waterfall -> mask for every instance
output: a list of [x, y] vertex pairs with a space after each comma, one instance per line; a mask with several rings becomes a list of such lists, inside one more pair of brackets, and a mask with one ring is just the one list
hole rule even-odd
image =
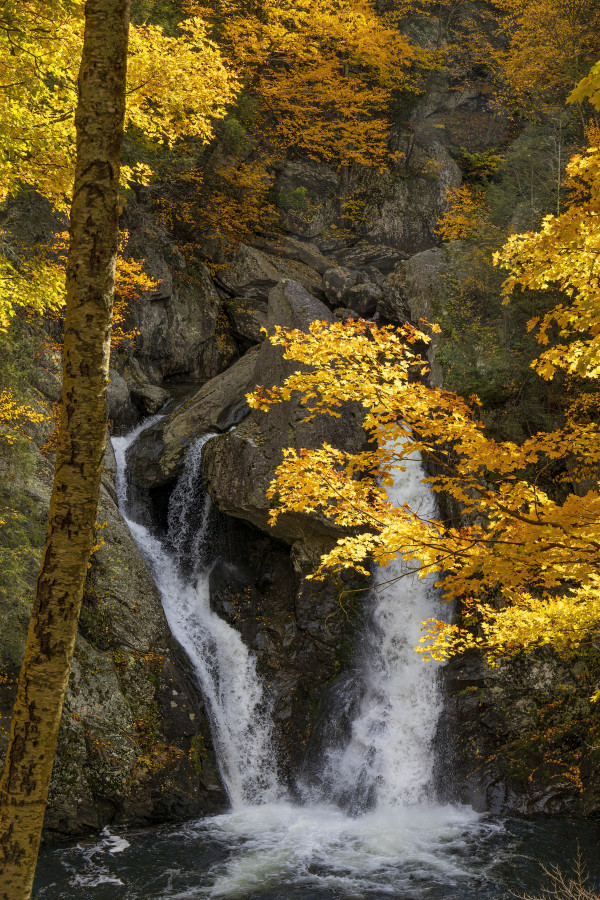
[[[413, 563], [407, 564], [400, 553], [394, 562], [376, 572], [369, 620], [359, 645], [353, 676], [345, 682], [346, 695], [338, 706], [350, 712], [350, 733], [344, 742], [332, 741], [324, 750], [312, 780], [299, 786], [305, 803], [330, 803], [355, 812], [413, 805], [430, 799], [434, 754], [434, 737], [442, 705], [437, 664], [426, 663], [414, 652], [423, 620], [439, 614], [439, 602], [431, 578], [419, 578]], [[221, 773], [234, 808], [275, 801], [282, 793], [277, 780], [271, 710], [256, 670], [256, 661], [237, 632], [211, 610], [209, 593], [211, 518], [211, 502], [201, 480], [202, 447], [213, 435], [207, 434], [192, 445], [169, 503], [167, 535], [161, 540], [141, 524], [125, 518], [148, 563], [160, 591], [170, 628], [193, 664], [205, 698]], [[418, 453], [405, 461], [405, 471], [398, 472], [388, 495], [397, 506], [407, 503], [424, 518], [435, 517], [434, 499], [423, 481], [424, 475]], [[113, 439], [117, 464], [117, 488], [121, 511], [127, 516], [126, 451], [142, 432], [161, 417], [155, 417], [123, 438]], [[328, 718], [335, 723], [337, 710], [329, 709]]]
[[[181, 892], [174, 894], [170, 886], [156, 897], [191, 896], [242, 898], [267, 894], [275, 898], [391, 896], [417, 898], [466, 897], [459, 887], [474, 876], [469, 860], [477, 855], [478, 842], [497, 832], [500, 826], [484, 822], [471, 808], [437, 804], [431, 793], [435, 733], [441, 706], [438, 665], [423, 662], [414, 652], [423, 619], [439, 614], [439, 602], [430, 579], [419, 579], [401, 556], [376, 574], [366, 626], [357, 644], [355, 665], [337, 682], [338, 702], [330, 703], [324, 717], [329, 724], [329, 737], [311, 778], [298, 785], [302, 803], [292, 802], [278, 783], [271, 710], [257, 673], [255, 660], [237, 632], [211, 610], [209, 596], [213, 518], [209, 499], [201, 481], [202, 449], [210, 434], [193, 444], [169, 504], [167, 533], [162, 539], [128, 517], [126, 451], [153, 419], [124, 438], [114, 439], [120, 508], [156, 579], [171, 630], [193, 665], [206, 702], [218, 764], [232, 804], [231, 812], [185, 824], [173, 837], [176, 846], [190, 855], [187, 870], [169, 869], [181, 882]], [[407, 503], [424, 518], [435, 517], [434, 500], [422, 481], [424, 475], [418, 455], [412, 456], [388, 493], [397, 506]], [[198, 847], [217, 847], [215, 861], [201, 862]], [[459, 893], [439, 893], [452, 885], [458, 886]]]
[[270, 708], [257, 673], [255, 660], [237, 632], [211, 610], [209, 592], [210, 556], [208, 545], [210, 538], [211, 503], [201, 481], [201, 448], [212, 435], [207, 435], [195, 442], [188, 453], [183, 471], [170, 499], [167, 534], [163, 540], [155, 536], [143, 525], [128, 519], [126, 456], [127, 450], [145, 428], [157, 421], [156, 417], [125, 437], [113, 439], [117, 468], [117, 489], [121, 511], [148, 564], [162, 597], [163, 606], [171, 631], [190, 659], [205, 698], [219, 768], [233, 808], [274, 801], [279, 794]]
[[[434, 761], [434, 740], [442, 703], [438, 664], [425, 662], [413, 651], [419, 640], [423, 620], [439, 615], [440, 602], [433, 584], [434, 577], [419, 578], [413, 562], [407, 563], [400, 553], [391, 564], [376, 571], [368, 624], [359, 646], [355, 672], [344, 690], [361, 699], [352, 708], [351, 734], [344, 744], [325, 748], [315, 783], [305, 790], [312, 800], [319, 796], [356, 811], [421, 803], [431, 799], [431, 785]], [[393, 485], [388, 491], [389, 498], [397, 507], [406, 503], [424, 519], [434, 519], [435, 506], [432, 494], [423, 483], [424, 474], [419, 454], [415, 453], [405, 461], [406, 470], [397, 472]]]

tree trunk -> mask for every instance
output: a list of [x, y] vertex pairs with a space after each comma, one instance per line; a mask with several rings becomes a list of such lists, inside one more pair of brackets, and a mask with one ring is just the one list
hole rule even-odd
[[30, 897], [65, 693], [68, 682], [87, 567], [93, 535], [105, 445], [110, 337], [118, 231], [118, 186], [125, 103], [129, 0], [86, 0], [85, 31], [76, 110], [77, 155], [70, 228], [60, 433], [47, 534], [11, 726], [10, 742], [0, 784], [0, 899], [21, 900]]

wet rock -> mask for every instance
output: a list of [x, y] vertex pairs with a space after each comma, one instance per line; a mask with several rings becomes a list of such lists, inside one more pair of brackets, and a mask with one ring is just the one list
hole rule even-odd
[[142, 433], [139, 440], [131, 447], [128, 456], [128, 464], [132, 479], [139, 488], [153, 488], [168, 483], [178, 476], [182, 468], [186, 451], [196, 438], [212, 431], [226, 431], [241, 421], [249, 412], [245, 396], [255, 385], [255, 373], [258, 357], [257, 350], [251, 350], [227, 370], [209, 381], [170, 415]]
[[140, 410], [144, 416], [150, 416], [156, 414], [169, 400], [171, 396], [167, 390], [156, 385], [145, 383], [138, 383], [131, 391], [131, 396], [133, 401]]
[[[579, 684], [571, 663], [560, 659], [548, 650], [503, 661], [492, 669], [476, 653], [449, 662], [444, 672], [447, 700], [440, 724], [444, 763], [437, 775], [442, 797], [471, 804], [475, 809], [494, 813], [536, 815], [542, 814], [561, 815], [598, 809], [599, 796], [593, 779], [597, 773], [597, 763], [592, 754], [585, 753], [586, 764], [580, 768], [581, 783], [573, 779], [567, 756], [574, 751], [573, 741], [579, 740], [576, 721], [585, 721], [589, 708], [589, 698], [583, 683]], [[576, 750], [570, 764], [579, 757]], [[551, 722], [546, 716], [551, 708]], [[448, 781], [448, 770], [454, 774]]]
[[289, 780], [292, 789], [301, 766], [317, 710], [322, 702], [323, 693], [342, 665], [341, 646], [348, 646], [353, 639], [354, 617], [345, 613], [340, 604], [341, 590], [358, 585], [330, 580], [325, 583], [306, 581], [305, 575], [313, 571], [321, 549], [318, 545], [286, 546], [239, 520], [228, 519], [216, 539], [218, 562], [211, 574], [211, 602], [218, 613], [240, 632], [244, 641], [256, 654], [259, 670], [273, 704], [273, 716], [280, 750], [279, 769], [281, 777]]
[[127, 382], [115, 370], [111, 369], [109, 373], [108, 402], [108, 412], [109, 418], [113, 426], [117, 429], [126, 429], [134, 424], [136, 419], [135, 412], [131, 409], [130, 402], [130, 391]]

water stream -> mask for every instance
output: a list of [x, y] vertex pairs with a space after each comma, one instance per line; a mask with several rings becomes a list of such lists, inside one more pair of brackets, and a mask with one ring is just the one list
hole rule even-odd
[[201, 448], [212, 435], [207, 435], [195, 442], [188, 453], [183, 471], [170, 499], [167, 535], [162, 541], [153, 536], [145, 526], [128, 518], [126, 463], [127, 450], [143, 430], [143, 426], [126, 437], [113, 440], [117, 464], [117, 492], [121, 511], [149, 566], [160, 592], [170, 629], [192, 662], [206, 702], [220, 772], [233, 808], [275, 800], [279, 794], [269, 705], [256, 671], [255, 661], [236, 631], [210, 609], [209, 580], [211, 561], [209, 546], [211, 502], [201, 483]]
[[[293, 802], [278, 781], [271, 711], [252, 657], [236, 631], [209, 609], [211, 508], [200, 478], [201, 448], [210, 435], [193, 444], [170, 502], [167, 537], [159, 541], [143, 524], [129, 520], [125, 452], [143, 430], [143, 425], [126, 437], [114, 440], [120, 508], [149, 565], [161, 593], [170, 627], [192, 662], [205, 698], [220, 769], [231, 803], [231, 812], [190, 823], [127, 833], [126, 846], [107, 830], [100, 841], [44, 855], [36, 897], [52, 900], [64, 897], [141, 900], [217, 897], [280, 900], [287, 898], [426, 898], [430, 900], [498, 900], [539, 883], [538, 859], [554, 863], [557, 849], [592, 846], [596, 840], [590, 827], [549, 822], [537, 826], [480, 816], [470, 808], [438, 804], [432, 790], [435, 732], [442, 703], [437, 666], [423, 663], [414, 652], [423, 619], [440, 613], [432, 583], [411, 573], [401, 557], [377, 574], [370, 619], [359, 646], [351, 689], [357, 693], [351, 728], [345, 739], [326, 748], [316, 772], [297, 786], [303, 802]], [[420, 461], [414, 457], [389, 491], [394, 504], [407, 502], [425, 517], [434, 516], [433, 500], [423, 483]]]

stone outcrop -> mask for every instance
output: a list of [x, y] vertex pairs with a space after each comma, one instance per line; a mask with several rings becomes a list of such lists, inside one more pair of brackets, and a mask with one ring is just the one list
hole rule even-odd
[[196, 438], [213, 431], [226, 432], [251, 412], [246, 401], [246, 395], [255, 385], [255, 372], [259, 355], [257, 350], [250, 350], [227, 370], [209, 381], [170, 415], [145, 431], [130, 449], [128, 455], [128, 464], [131, 477], [139, 488], [155, 487], [173, 481], [179, 474], [182, 468], [186, 451]]
[[376, 171], [367, 171], [362, 174], [361, 190], [367, 201], [363, 215], [362, 233], [370, 241], [393, 247], [410, 254], [417, 253], [437, 245], [436, 224], [447, 205], [446, 194], [448, 190], [459, 186], [462, 180], [460, 169], [441, 142], [433, 140], [420, 143], [415, 143], [405, 163], [400, 163], [396, 169], [389, 169], [382, 175]]
[[157, 370], [160, 378], [184, 377], [205, 380], [223, 370], [235, 356], [235, 346], [226, 326], [226, 321], [220, 313], [220, 299], [206, 266], [199, 260], [184, 260], [163, 227], [141, 207], [131, 202], [127, 207], [125, 224], [129, 231], [127, 253], [135, 258], [144, 260], [144, 269], [157, 283], [155, 289], [144, 293], [130, 304], [133, 320], [137, 333], [135, 356], [139, 363], [149, 365]]
[[[303, 421], [305, 414], [300, 401], [293, 399], [286, 403], [277, 404], [266, 414], [254, 410], [237, 428], [208, 442], [203, 453], [203, 470], [207, 486], [218, 508], [227, 515], [242, 518], [276, 537], [291, 543], [304, 537], [323, 538], [337, 533], [331, 522], [321, 517], [299, 514], [283, 514], [273, 529], [268, 524], [270, 505], [266, 491], [283, 456], [284, 447], [319, 447], [325, 441], [350, 451], [360, 449], [365, 440], [359, 410], [348, 409], [342, 420], [323, 415], [308, 422]], [[334, 321], [330, 310], [294, 281], [282, 281], [269, 294], [269, 324], [306, 330], [312, 320]], [[268, 387], [281, 383], [298, 366], [284, 360], [280, 348], [264, 343], [260, 348], [255, 373], [256, 383]]]
[[270, 290], [281, 280], [285, 278], [297, 280], [307, 290], [313, 292], [321, 292], [321, 283], [319, 274], [303, 261], [291, 256], [285, 259], [244, 244], [240, 244], [234, 257], [219, 273], [218, 282], [232, 295], [267, 301]]

